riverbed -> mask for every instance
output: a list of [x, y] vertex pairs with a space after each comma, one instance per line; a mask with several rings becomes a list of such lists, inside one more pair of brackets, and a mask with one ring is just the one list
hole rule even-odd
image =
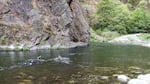
[[[121, 84], [116, 80], [116, 75], [120, 74], [124, 74], [129, 76], [129, 77], [133, 78], [140, 74], [145, 74], [150, 73], [150, 48], [140, 46], [130, 45], [120, 45], [104, 43], [92, 43], [88, 46], [80, 47], [68, 49], [52, 49], [44, 50], [22, 51], [0, 51], [0, 84]], [[60, 56], [68, 59], [69, 59], [69, 62], [57, 61], [53, 60]], [[36, 60], [35, 62], [33, 61], [30, 62], [29, 60]]]

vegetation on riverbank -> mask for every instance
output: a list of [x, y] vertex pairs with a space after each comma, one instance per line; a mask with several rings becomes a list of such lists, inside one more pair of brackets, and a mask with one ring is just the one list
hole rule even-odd
[[[125, 2], [125, 0], [116, 0], [118, 1], [110, 0], [101, 0], [97, 5], [97, 12], [92, 17], [94, 22], [92, 22], [92, 27], [95, 33], [103, 38], [102, 41], [108, 41], [113, 39], [122, 35], [130, 34], [141, 33], [146, 33], [141, 35], [141, 40], [148, 39], [149, 39], [150, 27], [150, 11], [148, 10], [149, 6], [148, 6], [150, 3], [146, 0], [129, 0]], [[93, 33], [92, 31], [91, 33]]]
[[140, 38], [141, 40], [150, 41], [150, 34], [144, 33], [140, 36]]
[[106, 42], [120, 36], [120, 34], [114, 31], [105, 30], [103, 31], [95, 31], [92, 29], [90, 30], [91, 34], [91, 38], [90, 41], [93, 42]]

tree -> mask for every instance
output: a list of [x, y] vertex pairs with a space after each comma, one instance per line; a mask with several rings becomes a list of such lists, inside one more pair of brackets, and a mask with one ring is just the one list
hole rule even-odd
[[[106, 29], [112, 31], [116, 31], [121, 34], [136, 33], [149, 33], [150, 31], [150, 12], [146, 10], [146, 7], [147, 1], [143, 0], [128, 0], [128, 3], [118, 2], [113, 1], [115, 0], [101, 0], [98, 5], [97, 15], [98, 19], [97, 23], [95, 23], [94, 28], [97, 31], [102, 31]], [[133, 9], [129, 8], [133, 6], [135, 8]]]

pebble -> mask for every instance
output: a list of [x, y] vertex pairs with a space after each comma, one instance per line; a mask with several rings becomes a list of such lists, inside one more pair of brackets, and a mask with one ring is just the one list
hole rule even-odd
[[77, 83], [73, 80], [68, 81], [69, 84], [73, 84]]
[[116, 74], [112, 76], [117, 76], [117, 80], [122, 83], [133, 84], [150, 84], [150, 74], [146, 74], [144, 75], [142, 74], [137, 76], [137, 78], [131, 79], [127, 76], [125, 75], [118, 75], [118, 77], [117, 74]]
[[36, 78], [32, 76], [28, 76], [28, 78], [32, 80]]
[[34, 83], [30, 80], [25, 79], [21, 82], [24, 82], [26, 84], [32, 84]]
[[4, 68], [0, 66], [0, 71], [3, 71], [4, 69]]
[[130, 66], [129, 69], [138, 70], [142, 69], [136, 66]]
[[122, 83], [127, 83], [130, 79], [128, 76], [124, 75], [118, 75], [117, 78], [118, 81]]
[[104, 80], [109, 80], [109, 76], [101, 76], [101, 79]]

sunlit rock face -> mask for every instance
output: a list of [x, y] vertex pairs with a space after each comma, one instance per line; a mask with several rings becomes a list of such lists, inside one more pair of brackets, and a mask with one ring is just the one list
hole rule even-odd
[[47, 47], [45, 48], [60, 47], [74, 47], [80, 45], [88, 44], [89, 39], [90, 37], [89, 30], [89, 26], [86, 19], [81, 6], [78, 0], [0, 0], [0, 45], [6, 46], [11, 45], [23, 45], [28, 47], [31, 49], [36, 49], [40, 47], [44, 48], [45, 45]]
[[92, 25], [95, 24], [95, 19], [93, 18], [93, 14], [96, 14], [97, 10], [97, 5], [99, 1], [100, 3], [100, 0], [79, 0], [80, 2], [81, 4], [82, 2], [82, 6], [84, 10], [84, 12], [86, 15], [90, 26], [94, 26]]

